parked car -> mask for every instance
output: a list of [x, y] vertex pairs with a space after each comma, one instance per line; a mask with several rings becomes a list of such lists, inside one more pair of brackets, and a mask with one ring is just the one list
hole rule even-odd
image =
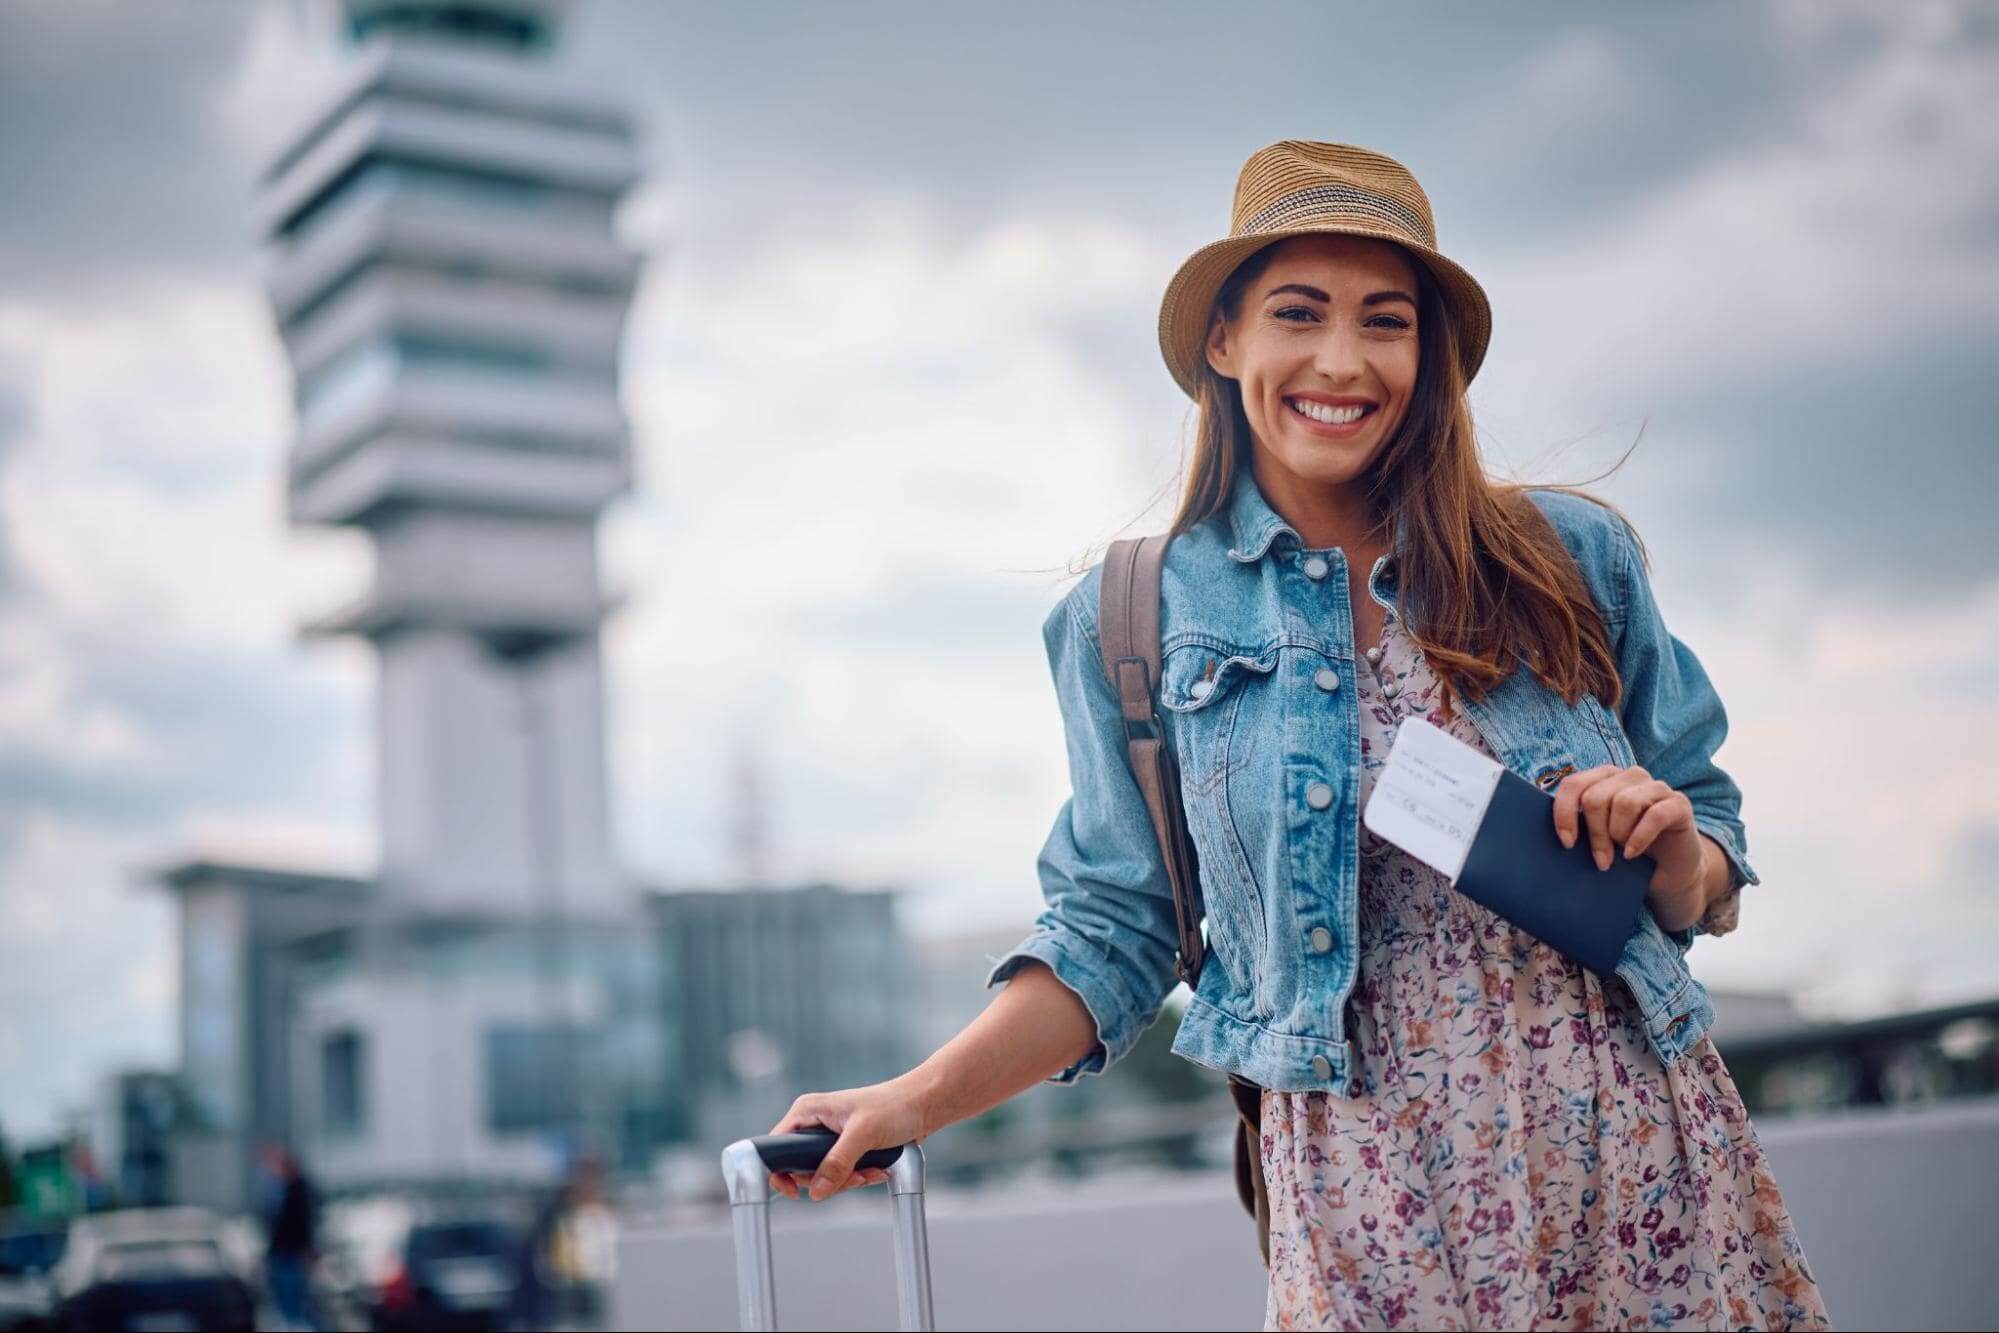
[[35, 1333], [50, 1326], [54, 1310], [54, 1289], [50, 1273], [62, 1256], [68, 1230], [63, 1222], [22, 1217], [11, 1217], [0, 1221], [0, 1333]]
[[506, 1322], [514, 1294], [519, 1240], [514, 1228], [489, 1217], [418, 1221], [410, 1225], [397, 1262], [380, 1288], [370, 1315], [375, 1328], [391, 1333], [402, 1330], [478, 1330], [499, 1328]]
[[224, 1228], [216, 1215], [195, 1207], [111, 1211], [79, 1218], [71, 1225], [66, 1251], [54, 1271], [57, 1326], [64, 1329], [237, 1330], [255, 1329], [255, 1296], [248, 1282], [228, 1257]]

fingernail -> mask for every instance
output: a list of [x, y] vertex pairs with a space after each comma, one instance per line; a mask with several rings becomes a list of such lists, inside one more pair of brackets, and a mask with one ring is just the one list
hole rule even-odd
[[1623, 847], [1623, 854], [1628, 860], [1632, 855], [1632, 844], [1628, 842]]
[[815, 1176], [810, 1187], [815, 1199], [821, 1197], [823, 1193], [831, 1190], [831, 1183], [829, 1179], [823, 1176]]
[[1559, 835], [1565, 847], [1573, 847], [1574, 843], [1574, 835], [1570, 832], [1566, 830], [1560, 830]]
[[1608, 857], [1606, 853], [1600, 852], [1595, 852], [1594, 856], [1597, 866], [1600, 870], [1604, 870], [1608, 868]]

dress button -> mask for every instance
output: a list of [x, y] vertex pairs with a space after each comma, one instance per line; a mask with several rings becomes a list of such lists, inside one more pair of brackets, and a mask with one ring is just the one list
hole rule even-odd
[[1190, 695], [1196, 699], [1202, 699], [1212, 692], [1214, 681], [1207, 679], [1202, 679], [1194, 682], [1190, 688]]
[[1310, 933], [1310, 941], [1312, 949], [1318, 953], [1325, 953], [1330, 951], [1333, 945], [1333, 936], [1330, 930], [1322, 926], [1314, 928]]
[[1391, 679], [1382, 683], [1383, 694], [1392, 697], [1399, 693], [1401, 687], [1397, 681]]
[[1372, 665], [1378, 665], [1381, 659], [1382, 651], [1378, 646], [1367, 648], [1365, 655], [1368, 662]]
[[1320, 668], [1315, 674], [1314, 679], [1315, 683], [1320, 689], [1330, 692], [1338, 689], [1340, 680], [1337, 672], [1331, 668]]
[[1330, 571], [1330, 566], [1324, 558], [1317, 556], [1311, 556], [1304, 561], [1302, 568], [1307, 577], [1316, 581], [1324, 579]]
[[1312, 1069], [1320, 1079], [1329, 1079], [1332, 1075], [1332, 1065], [1328, 1058], [1323, 1055], [1315, 1055], [1312, 1060]]
[[1309, 806], [1316, 810], [1324, 810], [1332, 804], [1333, 792], [1331, 786], [1323, 782], [1310, 784], [1306, 791], [1306, 799]]

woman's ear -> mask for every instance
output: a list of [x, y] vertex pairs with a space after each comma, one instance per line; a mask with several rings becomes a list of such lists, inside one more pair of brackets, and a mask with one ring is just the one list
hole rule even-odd
[[1233, 368], [1234, 358], [1229, 342], [1227, 324], [1217, 313], [1211, 321], [1205, 348], [1207, 362], [1216, 373], [1226, 378], [1238, 378]]

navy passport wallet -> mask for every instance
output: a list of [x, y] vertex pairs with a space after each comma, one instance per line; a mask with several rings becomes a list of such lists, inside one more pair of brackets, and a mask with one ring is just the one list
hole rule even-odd
[[1625, 945], [1636, 929], [1656, 864], [1648, 854], [1627, 860], [1616, 847], [1609, 870], [1599, 870], [1591, 854], [1586, 818], [1579, 816], [1578, 840], [1573, 848], [1564, 847], [1553, 825], [1553, 797], [1511, 770], [1503, 770], [1470, 845], [1455, 889], [1601, 975], [1614, 973]]

